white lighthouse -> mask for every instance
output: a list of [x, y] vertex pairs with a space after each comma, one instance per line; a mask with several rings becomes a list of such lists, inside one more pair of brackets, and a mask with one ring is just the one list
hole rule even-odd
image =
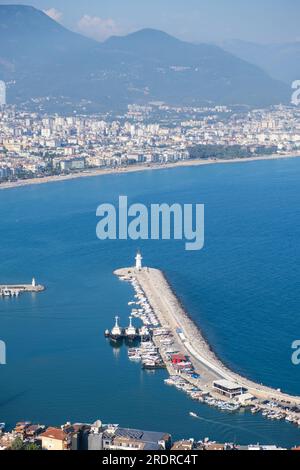
[[135, 260], [136, 262], [136, 266], [135, 266], [137, 271], [141, 271], [142, 269], [142, 262], [143, 258], [140, 252], [141, 251], [139, 251], [136, 256]]

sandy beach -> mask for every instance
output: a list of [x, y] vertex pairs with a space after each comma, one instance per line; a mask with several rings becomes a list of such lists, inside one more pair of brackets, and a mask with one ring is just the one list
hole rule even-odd
[[295, 158], [300, 157], [300, 154], [294, 153], [292, 154], [284, 154], [280, 155], [276, 154], [267, 156], [245, 158], [227, 159], [210, 159], [204, 160], [200, 159], [190, 160], [186, 160], [174, 163], [162, 164], [143, 164], [135, 165], [130, 167], [106, 169], [95, 169], [64, 175], [45, 177], [39, 177], [30, 179], [11, 182], [0, 183], [0, 190], [50, 183], [59, 182], [87, 177], [95, 177], [105, 175], [120, 175], [128, 173], [147, 171], [161, 170], [175, 168], [188, 167], [217, 164], [225, 164], [244, 163], [257, 161], [276, 160]]

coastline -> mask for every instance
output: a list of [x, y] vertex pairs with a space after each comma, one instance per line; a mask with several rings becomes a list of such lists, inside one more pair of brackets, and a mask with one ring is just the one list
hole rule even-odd
[[173, 163], [159, 164], [141, 164], [123, 168], [111, 169], [99, 168], [101, 169], [88, 170], [72, 174], [33, 178], [25, 180], [19, 180], [14, 182], [0, 183], [0, 190], [10, 189], [15, 188], [66, 181], [80, 178], [93, 177], [108, 175], [121, 175], [130, 173], [159, 170], [164, 170], [176, 168], [224, 164], [245, 163], [259, 161], [291, 159], [298, 158], [300, 157], [300, 153], [293, 153], [289, 154], [279, 154], [267, 155], [259, 157], [240, 158], [230, 159], [209, 159], [205, 160], [201, 159], [185, 160]]

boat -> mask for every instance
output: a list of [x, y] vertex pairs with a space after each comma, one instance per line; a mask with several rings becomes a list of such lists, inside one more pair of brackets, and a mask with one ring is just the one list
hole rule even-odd
[[134, 355], [129, 355], [129, 360], [132, 361], [140, 362], [141, 360], [141, 356], [138, 354], [132, 354]]
[[293, 422], [293, 418], [291, 416], [287, 415], [285, 419], [287, 422]]
[[254, 414], [259, 413], [260, 409], [256, 406], [251, 409], [251, 413]]
[[119, 325], [118, 320], [119, 322], [119, 317], [117, 316], [115, 317], [116, 321], [115, 325], [113, 328], [110, 333], [110, 336], [111, 340], [116, 341], [120, 341], [123, 337], [123, 333], [122, 329]]
[[190, 412], [189, 415], [194, 418], [199, 418], [199, 417], [196, 413], [192, 412]]
[[166, 380], [165, 378], [164, 383], [168, 385], [173, 385], [171, 386], [175, 385], [175, 381], [173, 379], [169, 378], [167, 379]]
[[134, 341], [138, 336], [136, 328], [133, 326], [132, 321], [133, 316], [130, 316], [129, 319], [130, 322], [128, 327], [125, 330], [125, 334], [126, 338], [130, 341]]
[[152, 360], [148, 360], [144, 362], [143, 363], [143, 368], [146, 369], [153, 370], [151, 369], [156, 369], [157, 367], [156, 362]]
[[142, 341], [146, 341], [146, 340], [150, 339], [150, 333], [149, 329], [145, 326], [141, 327], [143, 328], [140, 328], [139, 334], [140, 334]]
[[154, 360], [145, 360], [147, 361], [143, 362], [143, 369], [153, 370], [157, 369], [161, 369], [165, 367], [163, 363], [162, 362], [158, 362]]

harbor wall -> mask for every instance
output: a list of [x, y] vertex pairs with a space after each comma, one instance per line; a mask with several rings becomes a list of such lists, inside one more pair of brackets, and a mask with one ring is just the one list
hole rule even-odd
[[200, 370], [211, 382], [216, 379], [222, 378], [238, 384], [246, 389], [257, 398], [300, 405], [300, 397], [286, 394], [280, 391], [254, 382], [232, 371], [226, 366], [222, 362], [213, 351], [203, 335], [199, 327], [190, 317], [185, 311], [169, 284], [164, 274], [159, 270], [151, 268], [144, 268], [138, 271], [133, 268], [126, 268], [115, 271], [115, 274], [121, 278], [136, 279], [139, 283], [155, 313], [163, 326], [169, 328], [172, 332], [174, 336], [190, 357], [196, 369]]

